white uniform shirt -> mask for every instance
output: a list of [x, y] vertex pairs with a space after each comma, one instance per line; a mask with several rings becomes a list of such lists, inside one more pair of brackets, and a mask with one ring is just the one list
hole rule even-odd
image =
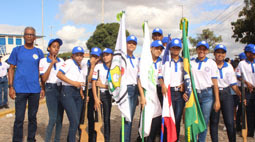
[[218, 68], [216, 63], [212, 59], [208, 59], [207, 57], [202, 61], [201, 61], [197, 59], [192, 60], [191, 63], [191, 68], [192, 72], [195, 82], [196, 89], [201, 90], [205, 89], [212, 86], [213, 85], [212, 80], [213, 79], [217, 79], [218, 75]]
[[[59, 70], [61, 65], [63, 65], [64, 61], [63, 59], [59, 58], [57, 58], [58, 62], [54, 65], [53, 66], [50, 72], [50, 74], [46, 82], [47, 83], [55, 83], [53, 84], [61, 82], [62, 81], [58, 78], [57, 77], [57, 73]], [[46, 58], [42, 58], [40, 61], [39, 66], [40, 75], [43, 75], [47, 70], [50, 65], [51, 61], [51, 59], [47, 56]]]
[[236, 69], [236, 73], [237, 77], [241, 77], [241, 73], [243, 73], [244, 77], [244, 81], [245, 80], [250, 83], [254, 86], [255, 86], [255, 64], [254, 62], [252, 63], [247, 60], [244, 60], [239, 63], [237, 68]]
[[233, 68], [232, 65], [226, 62], [224, 62], [224, 66], [223, 64], [222, 68], [218, 68], [219, 72], [218, 81], [218, 85], [220, 91], [223, 88], [229, 87], [230, 86], [237, 85], [237, 81], [235, 73]]
[[[60, 71], [69, 79], [73, 81], [81, 82], [85, 83], [85, 79], [83, 75], [83, 72], [80, 67], [75, 61], [76, 60], [71, 59], [67, 59], [69, 60], [66, 60], [60, 68], [59, 71]], [[67, 83], [63, 81], [62, 80], [62, 85], [69, 86], [70, 86], [72, 85]]]
[[[93, 80], [98, 80], [98, 71], [99, 73], [99, 79], [101, 80], [102, 84], [107, 85], [108, 85], [108, 80], [109, 68], [103, 63], [98, 63], [95, 67], [93, 72], [92, 79]], [[101, 88], [100, 87], [100, 91], [104, 92], [109, 89]]]
[[[184, 76], [183, 77], [184, 73], [183, 62], [183, 59], [180, 57], [178, 61], [176, 63], [173, 59], [169, 59], [171, 60], [164, 63], [166, 64], [162, 65], [162, 66], [163, 70], [162, 71], [163, 73], [168, 74], [169, 79], [170, 87], [176, 87], [182, 84], [183, 84]], [[167, 66], [169, 67], [165, 68], [163, 66]], [[165, 80], [165, 75], [164, 78]]]
[[162, 60], [159, 56], [158, 58], [154, 64], [154, 68], [156, 73], [155, 76], [155, 77], [157, 80], [156, 84], [159, 85], [160, 84], [159, 79], [163, 78], [162, 69], [161, 65], [162, 67]]
[[139, 59], [134, 57], [134, 56], [131, 57], [127, 55], [127, 67], [126, 71], [127, 77], [127, 85], [132, 85], [137, 84], [138, 72], [139, 63]]
[[7, 70], [9, 69], [10, 65], [9, 65], [5, 62], [0, 62], [1, 66], [0, 64], [0, 77], [3, 77], [7, 75]]

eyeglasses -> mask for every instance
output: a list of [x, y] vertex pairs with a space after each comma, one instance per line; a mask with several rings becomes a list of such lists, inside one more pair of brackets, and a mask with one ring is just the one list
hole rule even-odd
[[23, 35], [28, 36], [34, 37], [36, 35], [34, 34], [30, 34], [26, 33]]

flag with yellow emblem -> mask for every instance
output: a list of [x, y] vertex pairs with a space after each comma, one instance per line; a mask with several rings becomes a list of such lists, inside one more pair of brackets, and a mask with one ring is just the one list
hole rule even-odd
[[121, 19], [118, 35], [114, 53], [109, 73], [108, 80], [108, 87], [110, 92], [113, 96], [113, 98], [118, 105], [119, 108], [122, 113], [122, 117], [123, 115], [125, 117], [127, 121], [131, 121], [128, 96], [126, 80], [127, 80], [126, 70], [127, 66], [126, 57], [127, 53], [126, 42], [126, 37], [125, 18], [125, 12], [123, 11], [117, 15], [117, 19]]
[[188, 22], [186, 18], [182, 18], [181, 20], [180, 27], [183, 33], [183, 42], [184, 50], [183, 48], [184, 61], [183, 59], [184, 67], [184, 78], [185, 88], [185, 92], [189, 97], [189, 98], [185, 105], [185, 136], [186, 142], [192, 142], [197, 141], [197, 134], [201, 133], [202, 132], [206, 129], [206, 125], [204, 119], [198, 100], [196, 91], [195, 87], [195, 83], [192, 74], [190, 66], [190, 58], [188, 44], [187, 40], [188, 30]]

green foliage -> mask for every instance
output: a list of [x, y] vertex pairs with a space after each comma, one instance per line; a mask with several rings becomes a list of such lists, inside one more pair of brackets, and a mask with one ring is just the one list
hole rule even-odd
[[[88, 40], [86, 44], [88, 49], [90, 50], [91, 48], [96, 46], [102, 49], [107, 48], [109, 48], [114, 49], [115, 47], [116, 42], [119, 28], [119, 23], [108, 23], [106, 24], [99, 24], [96, 28], [96, 29], [93, 34]], [[129, 32], [127, 31], [126, 30], [126, 35], [129, 36]]]
[[214, 32], [209, 30], [210, 29], [203, 29], [201, 34], [197, 34], [197, 37], [195, 38], [189, 37], [190, 42], [194, 48], [198, 42], [201, 41], [205, 41], [209, 43], [209, 46], [214, 48], [217, 43], [222, 42], [222, 37], [220, 36], [216, 37], [218, 36], [214, 35]]
[[65, 59], [63, 60], [70, 58], [72, 54], [71, 52], [68, 52], [64, 53], [58, 54], [58, 57]]
[[250, 0], [251, 6], [252, 7], [248, 8], [244, 7], [242, 11], [240, 11], [239, 15], [239, 19], [238, 19], [234, 22], [231, 23], [234, 34], [231, 36], [236, 39], [235, 40], [236, 42], [247, 43], [251, 43], [255, 44], [255, 9], [255, 0]]

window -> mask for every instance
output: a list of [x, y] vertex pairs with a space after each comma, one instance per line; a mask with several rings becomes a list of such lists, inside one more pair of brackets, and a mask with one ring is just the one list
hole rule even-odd
[[13, 37], [9, 37], [8, 40], [8, 44], [12, 45], [13, 43]]
[[17, 38], [16, 41], [16, 45], [22, 45], [22, 41], [21, 38]]
[[6, 42], [5, 37], [0, 37], [0, 45], [6, 45]]

